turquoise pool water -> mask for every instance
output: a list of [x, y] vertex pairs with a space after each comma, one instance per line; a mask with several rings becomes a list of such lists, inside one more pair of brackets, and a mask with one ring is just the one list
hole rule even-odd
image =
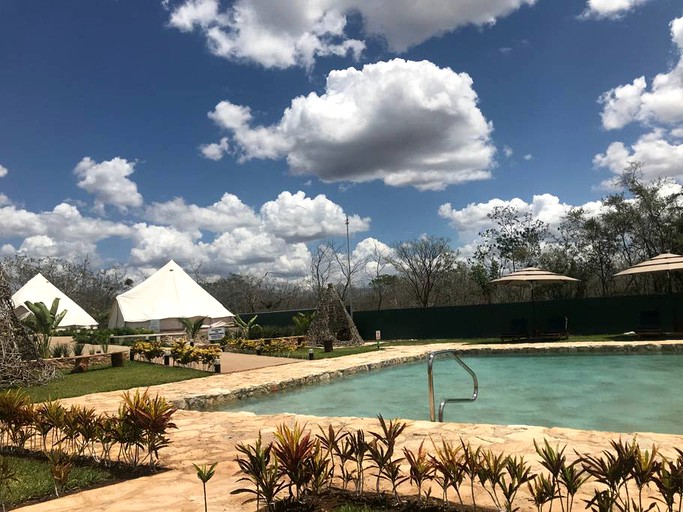
[[[481, 423], [538, 425], [621, 432], [642, 431], [683, 434], [683, 393], [681, 389], [681, 377], [683, 373], [683, 355], [590, 355], [498, 356], [468, 357], [461, 358], [478, 374], [480, 397], [472, 403], [446, 405], [444, 421]], [[308, 386], [266, 396], [247, 399], [221, 406], [219, 410], [240, 410], [263, 414], [288, 412], [324, 416], [355, 416], [374, 417], [379, 413], [388, 418], [429, 419], [426, 361], [343, 377], [324, 384]], [[471, 396], [471, 379], [451, 358], [434, 362], [436, 407], [442, 397]]]

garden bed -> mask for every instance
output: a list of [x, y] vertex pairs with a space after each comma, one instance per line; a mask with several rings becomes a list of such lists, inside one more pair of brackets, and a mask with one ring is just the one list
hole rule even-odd
[[[45, 455], [41, 453], [26, 451], [19, 453], [15, 451], [10, 453], [6, 451], [0, 451], [2, 457], [16, 473], [17, 482], [4, 483], [2, 495], [7, 511], [28, 505], [47, 501], [56, 498], [54, 485], [50, 472], [50, 466]], [[158, 473], [167, 470], [161, 467], [154, 471], [146, 466], [132, 468], [128, 465], [120, 464], [111, 464], [107, 468], [84, 458], [76, 463], [60, 496], [71, 494]]]

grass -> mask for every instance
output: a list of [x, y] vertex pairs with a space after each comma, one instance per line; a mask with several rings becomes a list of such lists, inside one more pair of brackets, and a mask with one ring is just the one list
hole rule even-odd
[[[5, 505], [14, 506], [32, 501], [39, 501], [54, 497], [55, 493], [53, 481], [51, 477], [49, 465], [46, 460], [9, 455], [5, 455], [16, 474], [17, 481], [11, 482], [3, 488], [3, 496]], [[105, 468], [74, 465], [66, 487], [66, 492], [84, 489], [114, 481], [119, 479], [114, 473]]]
[[83, 373], [73, 374], [65, 373], [62, 379], [53, 381], [45, 385], [30, 387], [24, 389], [34, 402], [38, 402], [53, 399], [67, 398], [94, 393], [129, 389], [137, 387], [143, 387], [209, 376], [209, 373], [187, 368], [171, 367], [135, 361], [124, 361], [124, 368], [114, 368], [109, 366], [97, 368], [92, 368]]

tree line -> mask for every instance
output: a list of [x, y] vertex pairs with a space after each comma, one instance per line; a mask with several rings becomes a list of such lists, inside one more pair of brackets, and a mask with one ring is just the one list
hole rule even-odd
[[[657, 275], [613, 278], [615, 272], [664, 252], [683, 253], [683, 221], [680, 186], [668, 179], [643, 180], [642, 164], [634, 163], [626, 170], [619, 181], [620, 191], [609, 194], [591, 211], [584, 208], [571, 208], [558, 225], [552, 226], [510, 205], [497, 207], [488, 214], [492, 227], [481, 232], [476, 250], [468, 259], [452, 248], [450, 239], [428, 235], [392, 244], [389, 251], [377, 245], [368, 257], [349, 259], [343, 245], [330, 241], [323, 242], [312, 248], [310, 275], [302, 279], [288, 280], [269, 273], [262, 276], [234, 273], [216, 278], [203, 275], [199, 269], [189, 270], [193, 278], [231, 311], [238, 313], [314, 308], [327, 283], [333, 282], [343, 300], [357, 310], [464, 305], [528, 299], [528, 291], [522, 288], [492, 286], [491, 280], [512, 271], [534, 266], [580, 279], [576, 285], [548, 285], [536, 289], [538, 299], [598, 297], [623, 294], [662, 293], [667, 291], [667, 276]], [[53, 258], [37, 259], [17, 255], [3, 259], [3, 264], [10, 286], [16, 290], [39, 271], [98, 320], [105, 320], [115, 296], [134, 285], [121, 268], [96, 269], [87, 258], [73, 262]], [[674, 290], [681, 286], [680, 276], [672, 274]]]

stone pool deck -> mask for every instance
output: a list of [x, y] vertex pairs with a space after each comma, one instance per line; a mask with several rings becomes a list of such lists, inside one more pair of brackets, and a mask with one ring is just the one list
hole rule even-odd
[[[293, 415], [256, 416], [250, 413], [204, 412], [189, 410], [251, 395], [271, 393], [289, 387], [328, 380], [342, 375], [425, 358], [430, 351], [453, 348], [463, 353], [520, 353], [561, 351], [570, 352], [672, 351], [683, 352], [683, 343], [676, 341], [635, 341], [631, 342], [520, 343], [501, 345], [477, 345], [443, 344], [389, 347], [383, 350], [339, 358], [300, 362], [151, 387], [150, 391], [164, 396], [181, 408], [174, 417], [179, 429], [171, 432], [172, 445], [161, 452], [163, 464], [171, 470], [159, 474], [68, 496], [55, 500], [22, 508], [27, 511], [203, 511], [202, 489], [192, 464], [219, 462], [215, 477], [208, 483], [209, 511], [254, 511], [254, 503], [243, 505], [244, 495], [233, 496], [228, 493], [239, 486], [235, 443], [254, 441], [260, 430], [266, 439], [270, 439], [277, 423], [299, 421], [316, 430], [315, 425], [342, 425], [352, 428], [376, 429], [377, 423], [374, 418], [327, 418]], [[425, 439], [445, 437], [456, 440], [461, 436], [472, 443], [510, 454], [523, 455], [539, 469], [532, 441], [546, 439], [553, 444], [569, 444], [568, 456], [573, 457], [573, 451], [595, 454], [609, 447], [609, 440], [620, 438], [620, 433], [614, 433], [531, 426], [507, 426], [410, 421], [398, 445], [415, 449]], [[109, 392], [64, 400], [64, 404], [77, 403], [94, 407], [99, 411], [113, 411], [118, 408], [121, 392]], [[648, 449], [654, 442], [665, 455], [674, 455], [674, 447], [683, 447], [683, 436], [646, 433], [638, 433], [638, 443]], [[518, 503], [522, 510], [535, 510], [524, 494], [519, 496]], [[477, 495], [477, 503], [487, 504], [485, 493], [481, 490]], [[630, 439], [631, 434], [621, 434], [624, 439]]]

